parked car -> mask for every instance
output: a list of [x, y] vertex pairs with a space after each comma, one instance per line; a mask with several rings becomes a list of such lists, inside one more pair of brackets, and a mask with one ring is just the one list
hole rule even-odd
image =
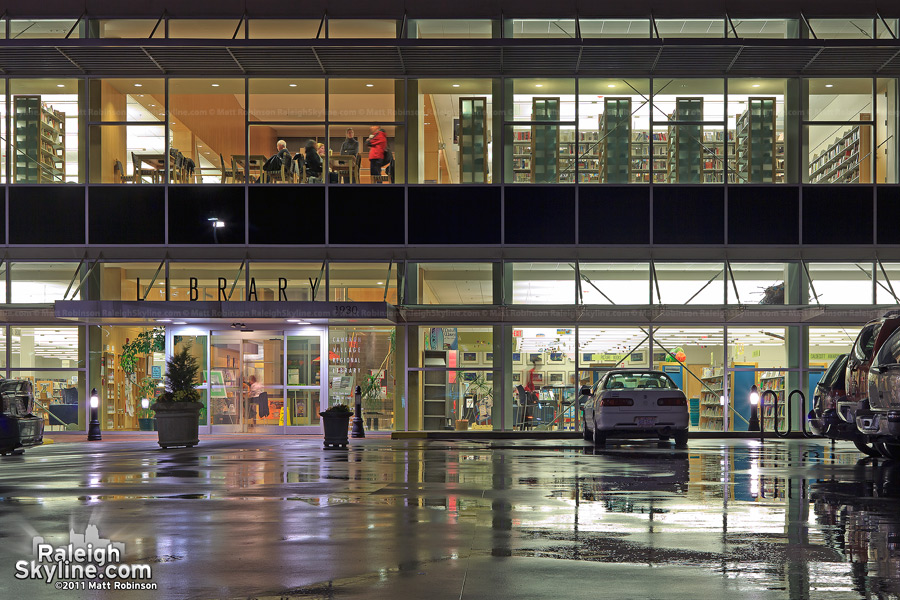
[[[857, 402], [848, 400], [845, 387], [847, 365], [850, 354], [843, 354], [833, 360], [817, 384], [813, 401], [813, 408], [807, 416], [810, 428], [814, 434], [836, 440], [851, 440], [860, 451], [870, 456], [880, 456], [871, 439], [858, 430], [855, 420]], [[840, 403], [841, 411], [837, 410]]]
[[615, 436], [632, 437], [651, 436], [666, 440], [673, 436], [677, 447], [687, 444], [689, 419], [687, 400], [684, 394], [666, 373], [658, 371], [635, 369], [616, 369], [605, 374], [593, 390], [584, 386], [582, 394], [591, 397], [584, 403], [583, 434], [585, 440], [592, 440], [595, 446], [604, 446], [608, 437]]
[[0, 454], [5, 455], [23, 452], [25, 448], [43, 444], [44, 418], [33, 414], [34, 403], [33, 386], [29, 380], [4, 379], [0, 381]]
[[857, 423], [860, 430], [874, 436], [878, 450], [887, 458], [900, 459], [900, 329], [896, 329], [881, 346], [877, 352], [868, 373], [868, 407], [857, 412]]

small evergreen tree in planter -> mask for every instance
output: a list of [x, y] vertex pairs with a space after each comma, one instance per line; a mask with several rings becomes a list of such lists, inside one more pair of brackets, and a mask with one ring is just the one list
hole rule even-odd
[[149, 408], [155, 412], [159, 444], [163, 448], [182, 446], [191, 447], [199, 444], [199, 414], [203, 407], [200, 392], [195, 389], [195, 383], [200, 367], [197, 359], [190, 354], [190, 345], [186, 345], [167, 361], [167, 368], [164, 378], [166, 391], [158, 397], [155, 404]]
[[324, 432], [324, 447], [346, 447], [349, 441], [348, 436], [349, 420], [353, 413], [349, 407], [345, 404], [336, 404], [319, 413], [322, 421]]

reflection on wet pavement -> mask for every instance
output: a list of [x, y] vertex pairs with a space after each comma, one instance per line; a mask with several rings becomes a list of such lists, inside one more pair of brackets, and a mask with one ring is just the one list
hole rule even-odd
[[[128, 593], [128, 598], [599, 598], [711, 598], [732, 595], [757, 598], [887, 598], [900, 596], [900, 464], [864, 458], [851, 445], [809, 441], [696, 440], [685, 450], [674, 450], [670, 444], [626, 443], [598, 451], [579, 441], [497, 441], [466, 442], [355, 440], [348, 451], [323, 451], [315, 438], [238, 438], [207, 440], [194, 449], [161, 452], [152, 441], [57, 443], [0, 461], [0, 597], [61, 597], [52, 584], [14, 579], [16, 561], [29, 559], [33, 535], [58, 544], [67, 543], [69, 529], [95, 524], [104, 538], [126, 543], [126, 562], [150, 564], [160, 590]], [[111, 597], [118, 592], [74, 591], [64, 597]]]

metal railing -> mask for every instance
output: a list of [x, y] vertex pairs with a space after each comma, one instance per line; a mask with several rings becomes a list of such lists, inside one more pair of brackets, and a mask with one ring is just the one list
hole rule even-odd
[[765, 425], [765, 397], [770, 396], [774, 399], [771, 404], [773, 411], [773, 431], [778, 438], [787, 438], [793, 431], [792, 415], [791, 406], [795, 395], [800, 395], [800, 413], [801, 423], [800, 432], [806, 438], [811, 438], [816, 436], [809, 431], [806, 416], [806, 400], [805, 395], [800, 389], [795, 389], [790, 392], [787, 398], [785, 415], [786, 427], [784, 430], [779, 430], [778, 422], [779, 418], [778, 414], [780, 402], [778, 394], [772, 390], [766, 390], [760, 395], [759, 408], [760, 441], [764, 441]]

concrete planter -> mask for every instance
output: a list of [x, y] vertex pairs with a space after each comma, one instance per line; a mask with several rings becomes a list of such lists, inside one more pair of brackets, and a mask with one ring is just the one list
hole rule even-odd
[[326, 412], [320, 412], [321, 420], [324, 432], [324, 447], [345, 447], [349, 444], [348, 433], [349, 423], [352, 413], [335, 414]]
[[199, 443], [199, 413], [203, 407], [203, 403], [191, 402], [161, 402], [154, 403], [150, 408], [155, 411], [158, 442], [162, 448], [179, 447], [193, 447]]

